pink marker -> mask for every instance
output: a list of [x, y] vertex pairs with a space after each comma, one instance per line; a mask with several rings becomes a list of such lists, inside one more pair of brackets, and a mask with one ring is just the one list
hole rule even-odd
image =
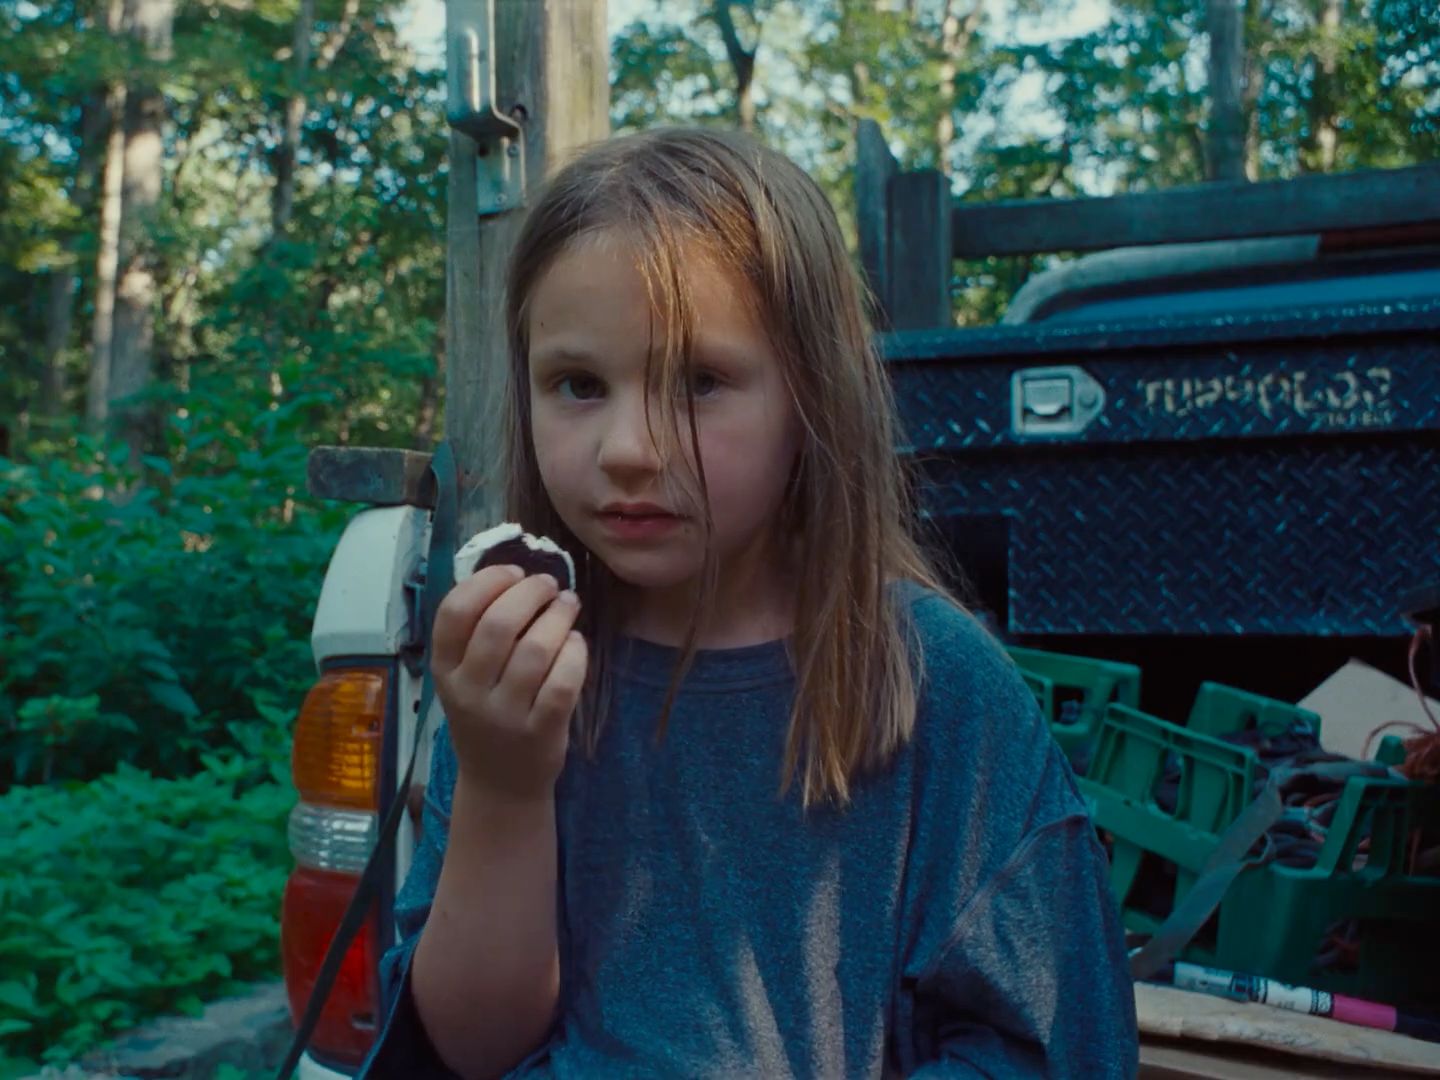
[[1338, 994], [1286, 984], [1260, 976], [1231, 972], [1176, 960], [1160, 977], [1160, 981], [1168, 981], [1177, 988], [1204, 993], [1236, 1001], [1253, 1002], [1300, 1013], [1325, 1017], [1354, 1025], [1395, 1032], [1430, 1042], [1440, 1042], [1440, 1018], [1402, 1011], [1392, 1006]]

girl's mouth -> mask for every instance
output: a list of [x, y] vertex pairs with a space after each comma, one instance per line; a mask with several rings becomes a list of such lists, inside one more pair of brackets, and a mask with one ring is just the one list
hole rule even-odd
[[680, 526], [684, 519], [672, 514], [661, 512], [632, 513], [628, 512], [605, 511], [597, 515], [605, 530], [615, 538], [625, 540], [646, 540], [664, 536]]

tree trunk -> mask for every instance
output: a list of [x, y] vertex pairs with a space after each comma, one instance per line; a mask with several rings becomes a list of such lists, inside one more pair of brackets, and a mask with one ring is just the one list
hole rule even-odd
[[272, 235], [277, 236], [283, 233], [289, 222], [293, 209], [295, 166], [302, 124], [306, 108], [306, 97], [303, 88], [308, 75], [311, 57], [311, 33], [314, 15], [314, 0], [301, 0], [295, 23], [292, 50], [292, 92], [285, 104], [282, 140], [275, 156], [275, 184], [272, 200]]
[[[70, 342], [74, 321], [74, 297], [78, 280], [77, 265], [81, 237], [77, 234], [66, 241], [69, 261], [56, 267], [50, 276], [45, 341], [43, 354], [39, 415], [42, 420], [54, 422], [62, 419], [65, 409], [66, 375], [64, 365], [64, 352]], [[90, 220], [96, 201], [96, 178], [103, 155], [98, 145], [105, 134], [102, 93], [82, 105], [79, 133], [78, 162], [75, 176], [70, 186], [70, 201], [78, 210], [82, 220]]]
[[[165, 118], [165, 102], [154, 81], [136, 82], [125, 109], [121, 227], [119, 249], [119, 274], [116, 286], [110, 393], [111, 409], [131, 451], [131, 462], [137, 462], [149, 442], [150, 409], [130, 400], [147, 389], [151, 381], [157, 268], [151, 232], [161, 191], [163, 171], [163, 145], [161, 129]], [[130, 32], [142, 42], [151, 63], [168, 59], [175, 0], [127, 0], [126, 14]]]
[[63, 415], [65, 387], [64, 351], [69, 341], [73, 320], [73, 296], [77, 277], [71, 266], [55, 269], [50, 275], [45, 344], [42, 362], [42, 373], [39, 416], [48, 420], [57, 420]]
[[281, 144], [275, 155], [275, 184], [272, 200], [272, 236], [279, 236], [287, 228], [293, 213], [296, 167], [304, 118], [307, 110], [307, 84], [312, 71], [322, 72], [328, 69], [348, 38], [359, 8], [359, 0], [345, 0], [341, 16], [335, 27], [327, 36], [312, 66], [312, 34], [314, 19], [314, 0], [301, 0], [295, 23], [292, 47], [292, 89], [286, 103]]
[[108, 421], [119, 237], [121, 220], [125, 141], [123, 115], [126, 92], [123, 84], [114, 84], [106, 91], [106, 111], [111, 117], [100, 189], [91, 365], [88, 390], [87, 417], [92, 430], [98, 430]]
[[422, 379], [414, 444], [422, 447], [431, 445], [435, 441], [437, 422], [439, 415], [439, 390], [445, 376], [445, 332], [443, 323], [436, 328], [433, 351], [434, 367]]
[[[1258, 108], [1259, 93], [1264, 81], [1266, 58], [1260, 48], [1253, 45], [1245, 50], [1243, 106], [1245, 158], [1245, 174], [1250, 181], [1260, 179], [1260, 162]], [[1243, 17], [1245, 40], [1254, 43], [1261, 41], [1260, 20], [1269, 18], [1269, 13], [1263, 10], [1261, 0], [1246, 0]]]
[[713, 10], [713, 17], [722, 34], [728, 57], [736, 76], [736, 112], [739, 128], [750, 133], [755, 130], [756, 113], [754, 98], [754, 75], [759, 36], [757, 31], [755, 46], [747, 50], [741, 43], [729, 0], [717, 0]]
[[[871, 78], [869, 67], [862, 54], [853, 60], [847, 72], [849, 81], [851, 98], [850, 107], [852, 115], [860, 115], [862, 110], [867, 106], [870, 94]], [[853, 11], [858, 0], [841, 0], [838, 16], [838, 39], [843, 42], [850, 40], [854, 34], [853, 23]]]
[[1307, 154], [1302, 155], [1302, 168], [1316, 172], [1330, 172], [1335, 168], [1338, 139], [1338, 117], [1340, 110], [1338, 78], [1339, 54], [1339, 33], [1341, 18], [1341, 0], [1322, 0], [1319, 16], [1319, 39], [1313, 59], [1315, 67], [1308, 110]]
[[953, 0], [946, 0], [942, 13], [938, 75], [940, 95], [940, 107], [936, 122], [936, 141], [937, 167], [948, 179], [953, 173], [952, 152], [956, 133], [955, 124], [955, 83], [960, 59], [966, 51], [982, 17], [982, 7], [978, 3], [962, 18], [953, 8]]
[[[91, 356], [86, 413], [88, 426], [93, 433], [101, 430], [108, 420], [109, 412], [114, 314], [124, 168], [124, 134], [123, 115], [127, 92], [123, 81], [115, 81], [105, 89], [101, 127], [107, 132], [98, 200], [97, 246]], [[105, 25], [112, 36], [120, 32], [124, 21], [124, 0], [107, 0]]]
[[756, 114], [753, 87], [753, 73], [754, 65], [753, 56], [746, 67], [737, 67], [737, 115], [741, 130], [753, 133], [755, 129]]
[[1210, 41], [1209, 69], [1210, 113], [1207, 165], [1207, 177], [1212, 180], [1245, 180], [1245, 129], [1242, 104], [1244, 67], [1243, 11], [1239, 0], [1208, 0], [1207, 22]]

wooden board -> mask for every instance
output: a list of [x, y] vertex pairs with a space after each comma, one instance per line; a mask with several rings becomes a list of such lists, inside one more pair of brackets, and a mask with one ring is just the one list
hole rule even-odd
[[1378, 1077], [1408, 1080], [1416, 1074], [1369, 1065], [1344, 1065], [1323, 1059], [1302, 1059], [1280, 1052], [1248, 1049], [1239, 1045], [1214, 1043], [1202, 1044], [1185, 1041], [1146, 1037], [1141, 1043], [1139, 1080], [1374, 1080]]
[[[890, 329], [888, 306], [891, 296], [889, 265], [889, 244], [890, 222], [889, 193], [891, 180], [898, 173], [898, 165], [891, 153], [878, 123], [871, 118], [862, 118], [857, 124], [855, 186], [857, 235], [861, 259], [867, 283], [880, 308], [876, 315], [880, 329]], [[951, 268], [946, 267], [947, 281]]]
[[307, 488], [312, 497], [385, 506], [406, 504], [428, 509], [435, 504], [435, 485], [429, 470], [431, 454], [392, 448], [342, 447], [321, 446], [310, 450], [307, 466]]
[[[1367, 1075], [1380, 1075], [1373, 1070], [1385, 1069], [1396, 1075], [1440, 1075], [1440, 1046], [1389, 1032], [1379, 1031], [1256, 1004], [1237, 1003], [1210, 996], [1160, 986], [1136, 984], [1136, 1006], [1142, 1040], [1184, 1040], [1184, 1050], [1203, 1053], [1204, 1044], [1225, 1044], [1216, 1048], [1224, 1053], [1240, 1047], [1256, 1051], [1279, 1053], [1306, 1060], [1303, 1066], [1296, 1061], [1296, 1071], [1327, 1062], [1367, 1068]], [[1336, 1075], [1322, 1071], [1298, 1073], [1302, 1075]]]
[[946, 228], [946, 218], [952, 202], [948, 178], [935, 169], [898, 174], [890, 180], [888, 193], [889, 237], [886, 307], [891, 328], [898, 330], [949, 327], [954, 324], [950, 287], [953, 266], [950, 230]]
[[956, 258], [975, 259], [993, 255], [1103, 250], [1126, 246], [1305, 234], [1360, 229], [1415, 226], [1440, 221], [1440, 164], [1430, 163], [1402, 168], [1303, 176], [1288, 180], [1253, 183], [1216, 182], [1167, 190], [1090, 198], [957, 203], [952, 215], [953, 247]]

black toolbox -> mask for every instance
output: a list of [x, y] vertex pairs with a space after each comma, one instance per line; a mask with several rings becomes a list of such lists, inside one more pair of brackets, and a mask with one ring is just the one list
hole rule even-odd
[[1106, 326], [1040, 324], [982, 329], [895, 332], [884, 336], [884, 349], [897, 395], [906, 450], [919, 468], [924, 517], [987, 589], [1000, 582], [1003, 628], [1015, 635], [1400, 635], [1409, 632], [1396, 604], [1405, 591], [1440, 574], [1440, 300], [1261, 315]]

